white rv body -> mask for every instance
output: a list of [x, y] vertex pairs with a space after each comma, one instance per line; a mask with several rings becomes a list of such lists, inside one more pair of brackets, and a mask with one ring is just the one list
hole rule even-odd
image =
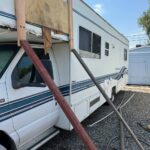
[[[14, 142], [17, 149], [27, 149], [37, 144], [40, 140], [47, 141], [48, 137], [52, 137], [58, 133], [54, 126], [67, 130], [72, 130], [72, 126], [58, 105], [54, 97], [49, 91], [47, 86], [28, 85], [20, 87], [14, 88], [14, 71], [21, 61], [25, 54], [24, 50], [17, 48], [16, 41], [17, 37], [16, 30], [16, 22], [14, 10], [14, 0], [5, 0], [0, 7], [0, 56], [3, 49], [7, 49], [11, 47], [16, 48], [16, 52], [6, 66], [0, 77], [0, 135], [5, 136], [10, 140]], [[118, 93], [127, 82], [127, 73], [125, 67], [127, 68], [128, 62], [124, 55], [125, 50], [128, 50], [128, 40], [81, 0], [73, 0], [73, 31], [74, 47], [79, 53], [83, 59], [95, 76], [98, 82], [104, 89], [111, 99], [113, 93], [114, 94]], [[65, 98], [80, 121], [82, 121], [103, 104], [106, 102], [106, 101], [94, 85], [87, 74], [69, 48], [68, 37], [64, 35], [57, 35], [53, 33], [53, 45], [52, 49], [49, 49], [49, 57], [52, 65], [54, 80]], [[91, 40], [95, 34], [100, 40], [100, 54], [93, 53], [92, 48], [92, 42], [91, 45], [91, 49], [87, 51], [87, 50], [80, 49], [80, 45], [83, 39], [80, 37], [80, 29], [91, 34]], [[28, 39], [34, 49], [43, 49], [41, 28], [27, 24]]]

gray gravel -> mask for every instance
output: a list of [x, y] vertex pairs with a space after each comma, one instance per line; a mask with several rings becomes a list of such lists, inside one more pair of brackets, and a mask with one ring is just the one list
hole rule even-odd
[[[113, 114], [109, 117], [101, 122], [92, 127], [89, 127], [89, 125], [95, 122], [103, 117], [112, 111], [111, 106], [105, 104], [96, 111], [82, 123], [84, 127], [93, 140], [98, 150], [120, 150], [120, 123], [116, 115], [114, 114]], [[150, 132], [144, 130], [144, 127], [148, 124], [150, 124], [150, 94], [139, 93], [135, 93], [135, 95], [132, 99], [122, 110], [124, 118], [142, 143], [146, 150], [150, 150]], [[38, 150], [85, 150], [84, 146], [76, 134], [75, 131], [68, 132], [68, 131], [61, 130], [60, 134], [48, 142]], [[126, 150], [138, 150], [138, 148], [128, 133], [125, 128], [125, 142]], [[121, 91], [117, 96], [114, 103], [117, 107], [123, 99], [126, 100], [134, 93], [125, 91], [127, 92]]]

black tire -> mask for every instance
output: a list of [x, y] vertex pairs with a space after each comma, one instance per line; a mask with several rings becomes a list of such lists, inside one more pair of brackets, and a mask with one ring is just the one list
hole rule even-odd
[[13, 140], [5, 133], [1, 131], [0, 132], [0, 143], [1, 149], [0, 150], [2, 149], [3, 150], [17, 150], [17, 149]]
[[[112, 89], [111, 96], [110, 100], [113, 102], [114, 102], [116, 95], [116, 87], [113, 87]], [[106, 101], [106, 103], [104, 104], [108, 105], [110, 104]]]

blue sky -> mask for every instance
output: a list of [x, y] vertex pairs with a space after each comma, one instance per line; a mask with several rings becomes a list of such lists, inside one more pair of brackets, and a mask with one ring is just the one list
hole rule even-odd
[[126, 36], [141, 32], [141, 28], [139, 26], [137, 22], [137, 19], [142, 15], [143, 11], [147, 10], [148, 8], [148, 0], [85, 0], [85, 2], [86, 2], [91, 6], [105, 19], [119, 31], [125, 35]]

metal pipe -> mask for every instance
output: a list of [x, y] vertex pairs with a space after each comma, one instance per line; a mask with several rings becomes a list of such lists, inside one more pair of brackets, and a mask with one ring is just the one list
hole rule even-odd
[[126, 122], [117, 109], [110, 99], [107, 95], [105, 91], [103, 89], [97, 82], [94, 76], [87, 66], [78, 53], [75, 49], [72, 49], [72, 51], [78, 60], [81, 64], [82, 66], [90, 77], [93, 82], [98, 89], [99, 91], [110, 105], [113, 109], [114, 111], [122, 122], [123, 124], [131, 135], [141, 150], [145, 150], [144, 149], [142, 145], [139, 141], [136, 136], [130, 128]]
[[49, 89], [52, 93], [60, 106], [67, 117], [71, 123], [77, 133], [82, 140], [85, 145], [85, 147], [89, 150], [96, 150], [96, 148], [88, 134], [87, 134], [85, 130], [82, 126], [67, 102], [66, 101], [59, 90], [54, 82], [45, 68], [38, 57], [37, 56], [34, 51], [30, 45], [27, 41], [21, 41], [21, 45], [29, 57], [32, 61], [35, 67], [41, 76], [42, 78], [49, 88]]
[[[125, 146], [124, 135], [124, 130], [122, 122], [120, 120], [120, 134], [121, 144], [120, 142], [121, 146], [121, 150], [125, 150]], [[122, 115], [121, 106], [119, 109], [120, 114]]]

